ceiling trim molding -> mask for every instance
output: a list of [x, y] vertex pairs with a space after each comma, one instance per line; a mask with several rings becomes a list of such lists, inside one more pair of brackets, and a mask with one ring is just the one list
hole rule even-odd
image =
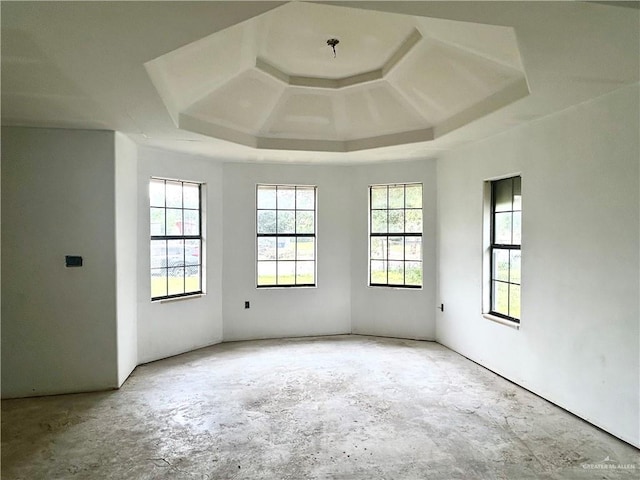
[[640, 1], [633, 0], [619, 1], [607, 1], [605, 0], [601, 1], [591, 0], [584, 3], [594, 3], [608, 6], [619, 7], [629, 8], [636, 9], [640, 9]]

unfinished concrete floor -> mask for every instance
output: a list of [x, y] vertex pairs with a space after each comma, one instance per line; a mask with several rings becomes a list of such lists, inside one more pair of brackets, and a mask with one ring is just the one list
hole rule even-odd
[[338, 336], [317, 338], [257, 341], [222, 344], [139, 367], [119, 391], [2, 401], [2, 479], [221, 479], [529, 479], [584, 479], [639, 478], [640, 458], [638, 450], [435, 343], [356, 336]]

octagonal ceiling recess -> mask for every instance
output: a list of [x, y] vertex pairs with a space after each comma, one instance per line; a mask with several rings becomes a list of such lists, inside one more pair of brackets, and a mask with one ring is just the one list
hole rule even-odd
[[[189, 44], [145, 63], [147, 71], [178, 128], [257, 148], [270, 149], [344, 152], [432, 140], [528, 95], [529, 91], [513, 28], [369, 11], [324, 5], [293, 2]], [[339, 39], [335, 57], [326, 40], [331, 38]]]

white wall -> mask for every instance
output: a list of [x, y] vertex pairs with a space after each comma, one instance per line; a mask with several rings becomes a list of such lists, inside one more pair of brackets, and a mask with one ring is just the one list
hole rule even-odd
[[[224, 164], [224, 291], [223, 312], [225, 341], [245, 339], [347, 333], [355, 333], [428, 339], [435, 338], [436, 242], [436, 161], [417, 161], [361, 166], [337, 166]], [[318, 287], [306, 289], [257, 289], [255, 285], [255, 188], [258, 183], [318, 185]], [[408, 290], [367, 287], [368, 205], [368, 186], [373, 183], [389, 183], [394, 182], [424, 182], [425, 249], [424, 256], [425, 287], [420, 290]], [[251, 301], [251, 309], [244, 309], [245, 300]]]
[[[2, 287], [2, 397], [14, 397], [107, 389], [117, 387], [116, 332], [116, 307], [114, 161], [114, 133], [105, 131], [17, 128], [2, 128], [2, 174], [2, 269], [4, 280]], [[78, 268], [65, 268], [65, 255], [82, 255], [85, 266]]]
[[138, 193], [137, 184], [137, 147], [133, 142], [121, 133], [115, 133], [115, 203], [116, 223], [115, 227], [116, 257], [117, 332], [117, 354], [118, 386], [122, 385], [126, 379], [136, 366], [138, 358], [137, 343], [137, 211], [136, 207]]
[[[224, 290], [223, 309], [225, 341], [245, 339], [350, 333], [350, 245], [352, 228], [350, 222], [350, 171], [347, 167], [332, 166], [224, 164]], [[317, 288], [256, 288], [256, 237], [255, 216], [256, 203], [255, 192], [257, 183], [317, 185]], [[244, 309], [245, 300], [250, 301], [251, 309]]]
[[[438, 314], [436, 340], [629, 442], [640, 446], [639, 418], [639, 271], [639, 92], [638, 84], [448, 154], [438, 161], [439, 294], [446, 311]], [[482, 187], [484, 179], [521, 172], [523, 201], [522, 323], [520, 331], [494, 323], [481, 317], [482, 251]]]
[[[209, 159], [148, 148], [140, 148], [138, 152], [138, 240], [138, 288], [137, 292], [138, 312], [138, 363], [144, 363], [220, 342], [222, 338], [222, 169], [221, 164]], [[206, 199], [203, 203], [206, 226], [204, 230], [206, 255], [205, 288], [206, 294], [200, 297], [162, 302], [151, 302], [150, 281], [149, 201], [148, 196], [148, 183], [151, 176], [204, 182]]]
[[[436, 160], [419, 161], [369, 165], [353, 167], [353, 176], [351, 192], [351, 226], [352, 236], [351, 281], [352, 302], [351, 315], [353, 333], [361, 334], [434, 340], [435, 336], [436, 252]], [[368, 186], [372, 184], [397, 183], [423, 182], [423, 289], [394, 289], [383, 287], [368, 287]]]

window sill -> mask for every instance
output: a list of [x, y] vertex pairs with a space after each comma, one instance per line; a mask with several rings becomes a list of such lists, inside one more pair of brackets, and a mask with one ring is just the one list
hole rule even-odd
[[421, 291], [425, 288], [422, 286], [406, 286], [384, 285], [377, 285], [373, 284], [375, 285], [367, 285], [368, 288], [375, 289], [399, 290], [408, 291]]
[[520, 324], [500, 317], [492, 315], [488, 313], [483, 313], [482, 315], [484, 318], [503, 325], [519, 330], [520, 328]]
[[256, 286], [256, 290], [299, 290], [312, 289], [316, 289], [319, 287], [316, 285], [297, 285], [293, 286], [279, 285], [262, 285], [260, 286]]
[[177, 297], [164, 299], [152, 300], [152, 303], [155, 304], [174, 303], [173, 302], [183, 301], [202, 297], [206, 294], [202, 293], [198, 293], [200, 294], [196, 294], [185, 296]]

